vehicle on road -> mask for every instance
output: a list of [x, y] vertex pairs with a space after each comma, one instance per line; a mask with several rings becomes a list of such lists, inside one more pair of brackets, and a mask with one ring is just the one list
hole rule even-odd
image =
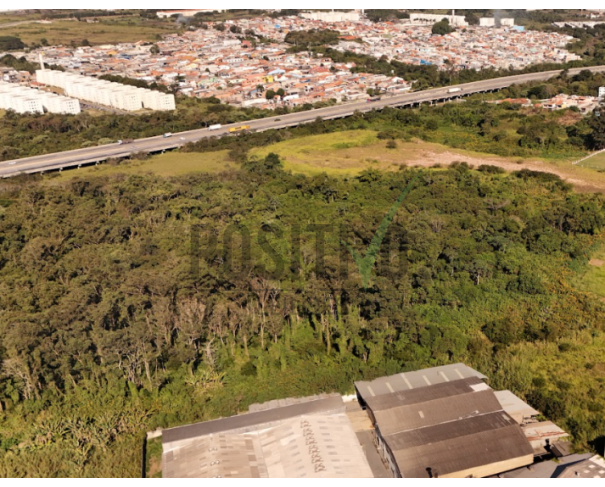
[[380, 96], [374, 96], [376, 97], [371, 97], [367, 99], [367, 102], [370, 103], [379, 101], [383, 98]]
[[219, 130], [223, 127], [222, 126], [221, 124], [217, 124], [209, 126], [208, 130], [210, 131], [214, 131]]
[[232, 133], [244, 132], [245, 131], [250, 130], [250, 126], [248, 125], [242, 125], [244, 126], [234, 127], [229, 129], [229, 132]]
[[132, 144], [134, 141], [134, 139], [126, 139], [122, 140], [119, 140], [118, 143], [119, 145], [123, 145]]
[[173, 136], [173, 134], [171, 133], [166, 133], [162, 136], [165, 138], [169, 138]]
[[461, 88], [452, 88], [448, 90], [448, 93], [454, 93], [463, 91], [461, 89]]
[[10, 162], [9, 165], [14, 165], [18, 162], [16, 161], [12, 161], [14, 162]]
[[185, 137], [180, 137], [181, 142], [182, 141], [185, 141], [186, 140]]

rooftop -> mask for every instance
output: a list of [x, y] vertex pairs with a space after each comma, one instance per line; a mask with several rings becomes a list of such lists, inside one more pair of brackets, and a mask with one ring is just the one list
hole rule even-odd
[[513, 470], [499, 475], [500, 478], [508, 478], [512, 479], [516, 478], [520, 479], [527, 478], [533, 478], [537, 479], [548, 478], [556, 478], [565, 472], [568, 467], [570, 467], [582, 464], [585, 460], [589, 460], [593, 456], [590, 454], [574, 455], [576, 454], [560, 458], [559, 463], [552, 461], [547, 461], [538, 463], [525, 467]]
[[438, 384], [446, 383], [468, 378], [475, 377], [485, 381], [487, 377], [475, 370], [463, 364], [459, 363], [411, 372], [402, 373], [391, 376], [379, 378], [369, 382], [364, 381], [356, 382], [355, 386], [359, 394], [364, 401], [371, 397], [422, 388]]
[[567, 467], [558, 478], [577, 478], [590, 479], [594, 478], [605, 479], [605, 462], [600, 456], [593, 456], [593, 457]]
[[163, 477], [168, 478], [369, 478], [373, 476], [361, 446], [345, 410], [345, 406], [340, 396], [329, 397], [195, 425], [163, 431]]
[[519, 398], [510, 391], [496, 391], [495, 395], [505, 411], [521, 425], [526, 419], [537, 417], [540, 413]]
[[[529, 464], [533, 461], [533, 450], [518, 423], [506, 412], [494, 392], [480, 377], [473, 376], [463, 379], [453, 380], [434, 385], [366, 398], [367, 408], [375, 422], [377, 431], [387, 448], [400, 476], [406, 478], [487, 476]], [[420, 371], [420, 377], [434, 376], [435, 370]], [[448, 377], [442, 369], [436, 374], [444, 380]], [[460, 370], [461, 366], [457, 365], [451, 371]]]

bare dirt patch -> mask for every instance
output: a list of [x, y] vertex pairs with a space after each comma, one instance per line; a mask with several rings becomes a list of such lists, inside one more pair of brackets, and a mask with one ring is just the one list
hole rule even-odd
[[598, 259], [592, 259], [591, 261], [590, 259], [589, 265], [596, 267], [602, 267], [605, 263], [605, 261]]
[[573, 166], [569, 170], [538, 160], [526, 160], [517, 162], [502, 158], [488, 156], [479, 158], [479, 157], [463, 155], [448, 151], [436, 153], [437, 152], [426, 151], [420, 160], [408, 160], [406, 165], [426, 167], [430, 167], [436, 164], [448, 165], [454, 162], [466, 162], [472, 167], [476, 168], [482, 165], [491, 165], [499, 167], [507, 171], [518, 171], [524, 169], [554, 174], [558, 176], [563, 180], [571, 184], [578, 190], [582, 192], [598, 192], [605, 193], [605, 182], [597, 180], [590, 181], [573, 172]]
[[415, 139], [409, 142], [396, 141], [396, 148], [387, 148], [387, 141], [377, 139], [375, 132], [362, 130], [312, 136], [280, 142], [271, 146], [252, 150], [251, 155], [263, 158], [270, 152], [275, 152], [281, 156], [287, 170], [313, 175], [325, 172], [331, 175], [354, 175], [368, 169], [395, 171], [404, 166], [432, 167], [438, 165], [444, 167], [456, 162], [465, 162], [475, 168], [485, 164], [499, 167], [509, 172], [525, 169], [554, 174], [573, 185], [578, 192], [605, 193], [605, 175], [588, 168], [571, 165], [572, 160], [547, 161], [538, 159], [507, 158], [494, 155], [455, 149], [434, 143], [429, 143]]

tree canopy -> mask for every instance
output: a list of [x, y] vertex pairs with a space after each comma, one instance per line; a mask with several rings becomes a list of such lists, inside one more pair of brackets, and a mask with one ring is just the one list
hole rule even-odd
[[0, 51], [8, 51], [24, 49], [26, 46], [21, 40], [20, 38], [13, 36], [0, 36]]
[[[369, 287], [365, 290], [341, 240], [361, 250], [368, 245], [385, 213], [417, 173], [413, 168], [386, 175], [372, 169], [348, 180], [324, 174], [308, 177], [286, 173], [278, 153], [256, 160], [243, 153], [241, 167], [215, 176], [199, 174], [168, 179], [152, 176], [85, 177], [62, 182], [25, 178], [3, 181], [0, 194], [0, 476], [137, 476], [140, 441], [143, 431], [236, 414], [253, 402], [332, 391], [351, 392], [353, 381], [462, 360], [489, 376], [493, 387], [511, 389], [571, 432], [579, 445], [587, 446], [604, 432], [601, 405], [605, 392], [594, 380], [599, 368], [593, 358], [603, 343], [604, 304], [569, 286], [570, 268], [585, 266], [588, 251], [605, 224], [603, 196], [573, 193], [558, 177], [527, 171], [503, 175], [487, 166], [473, 172], [464, 164], [424, 172], [398, 212], [388, 232]], [[548, 373], [549, 360], [568, 359], [569, 377]], [[582, 345], [584, 361], [577, 361], [576, 347]], [[318, 255], [318, 237], [325, 245]]]
[[432, 34], [437, 35], [446, 35], [454, 31], [455, 29], [450, 26], [449, 22], [445, 17], [444, 19], [440, 21], [435, 23], [432, 28]]

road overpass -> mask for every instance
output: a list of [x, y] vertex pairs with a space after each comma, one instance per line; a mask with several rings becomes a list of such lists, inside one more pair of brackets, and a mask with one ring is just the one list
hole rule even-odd
[[[272, 129], [283, 129], [314, 121], [319, 117], [325, 120], [330, 120], [348, 117], [357, 112], [363, 113], [388, 107], [418, 106], [423, 103], [440, 103], [479, 93], [491, 92], [508, 87], [514, 84], [547, 80], [561, 74], [560, 70], [526, 74], [487, 80], [447, 87], [408, 93], [383, 98], [379, 101], [369, 103], [365, 100], [330, 107], [283, 115], [223, 126], [220, 130], [210, 131], [207, 128], [178, 133], [169, 138], [159, 136], [137, 140], [127, 145], [112, 144], [38, 156], [15, 160], [0, 162], [0, 177], [4, 178], [22, 174], [32, 174], [100, 163], [112, 158], [124, 158], [136, 153], [156, 153], [178, 148], [189, 142], [195, 142], [205, 138], [229, 135], [229, 128], [245, 125], [249, 125], [251, 131], [264, 131]], [[605, 66], [571, 69], [569, 75], [574, 75], [585, 69], [595, 72], [605, 72]], [[450, 92], [453, 87], [460, 91]]]

